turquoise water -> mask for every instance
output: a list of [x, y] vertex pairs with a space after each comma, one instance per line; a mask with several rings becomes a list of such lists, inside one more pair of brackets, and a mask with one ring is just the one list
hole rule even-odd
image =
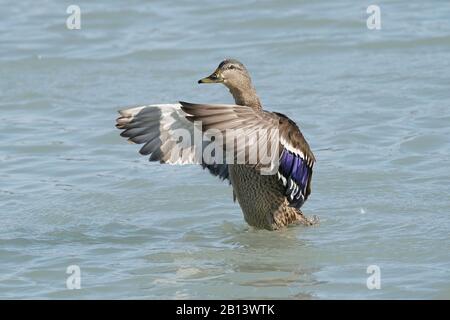
[[[375, 299], [383, 298], [434, 299], [450, 298], [450, 208], [449, 195], [450, 173], [450, 2], [430, 1], [416, 5], [407, 1], [377, 1], [381, 9], [381, 30], [369, 30], [366, 25], [368, 1], [276, 1], [240, 1], [236, 3], [181, 2], [168, 5], [165, 1], [144, 2], [76, 1], [81, 9], [81, 30], [66, 29], [67, 8], [73, 1], [0, 2], [0, 220], [0, 298], [82, 298], [194, 299], [199, 298]], [[114, 127], [116, 110], [130, 105], [184, 101], [218, 103], [233, 103], [228, 91], [222, 86], [199, 86], [196, 81], [209, 73], [226, 57], [238, 58], [248, 67], [265, 108], [284, 113], [299, 123], [316, 156], [312, 195], [303, 208], [307, 215], [318, 215], [322, 223], [312, 228], [295, 227], [279, 232], [249, 230], [228, 186], [195, 166], [164, 166], [147, 161], [137, 153], [139, 147], [127, 144]], [[66, 288], [67, 266], [76, 265], [81, 269], [81, 290]], [[370, 264], [380, 267], [380, 289], [369, 290], [366, 284]]]

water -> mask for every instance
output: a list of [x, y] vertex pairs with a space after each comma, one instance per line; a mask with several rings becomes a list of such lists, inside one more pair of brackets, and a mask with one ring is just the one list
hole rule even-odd
[[[0, 298], [128, 298], [149, 299], [234, 298], [343, 299], [414, 298], [450, 298], [449, 214], [450, 122], [450, 4], [444, 0], [415, 4], [408, 1], [380, 1], [382, 30], [367, 30], [366, 23], [368, 1], [310, 2], [288, 1], [269, 2], [251, 1], [216, 4], [203, 1], [167, 5], [165, 1], [129, 1], [122, 3], [106, 1], [76, 1], [81, 9], [81, 30], [66, 29], [66, 7], [74, 2], [56, 1], [0, 3], [0, 122]], [[322, 224], [313, 228], [293, 227], [281, 232], [256, 231], [248, 228], [237, 205], [232, 202], [231, 188], [195, 166], [163, 166], [149, 162], [137, 153], [138, 147], [127, 144], [114, 127], [117, 108], [144, 103], [172, 103], [179, 100], [215, 103], [233, 103], [228, 91], [220, 85], [199, 86], [196, 81], [211, 72], [224, 57], [234, 57], [246, 63], [265, 108], [285, 113], [299, 123], [317, 158], [312, 195], [303, 209], [307, 215], [319, 215]], [[72, 264], [81, 268], [81, 290], [66, 289], [66, 268]], [[370, 264], [381, 269], [381, 289], [368, 290], [366, 283]]]

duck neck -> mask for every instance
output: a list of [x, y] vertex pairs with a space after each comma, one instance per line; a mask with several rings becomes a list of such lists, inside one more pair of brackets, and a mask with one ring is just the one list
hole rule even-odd
[[261, 111], [262, 107], [258, 96], [255, 89], [251, 83], [250, 83], [245, 86], [240, 88], [232, 87], [229, 88], [230, 92], [233, 96], [236, 104], [238, 105], [247, 106], [252, 108], [257, 111]]

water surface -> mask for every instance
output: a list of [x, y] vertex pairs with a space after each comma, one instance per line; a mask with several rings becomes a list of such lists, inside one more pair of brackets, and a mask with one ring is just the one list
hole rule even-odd
[[[166, 1], [141, 2], [77, 1], [81, 9], [81, 30], [68, 30], [65, 25], [68, 1], [44, 1], [37, 4], [29, 0], [13, 3], [0, 1], [0, 220], [0, 298], [82, 298], [192, 299], [197, 298], [377, 299], [382, 298], [435, 299], [450, 298], [449, 214], [450, 154], [450, 19], [450, 3], [441, 0], [415, 4], [405, 1], [380, 1], [382, 30], [367, 30], [366, 23], [368, 1], [241, 1], [237, 3], [183, 2], [167, 5]], [[137, 153], [138, 147], [127, 144], [114, 127], [116, 110], [130, 105], [184, 101], [219, 103], [233, 103], [228, 91], [222, 86], [199, 86], [195, 81], [208, 74], [226, 57], [235, 57], [247, 65], [265, 108], [287, 114], [300, 125], [316, 156], [312, 195], [304, 207], [305, 214], [320, 216], [321, 225], [309, 228], [295, 227], [279, 232], [249, 230], [228, 186], [196, 166], [163, 166], [149, 162]], [[77, 264], [81, 270], [81, 290], [66, 289], [66, 267]], [[370, 264], [381, 269], [381, 289], [368, 290], [366, 283]]]

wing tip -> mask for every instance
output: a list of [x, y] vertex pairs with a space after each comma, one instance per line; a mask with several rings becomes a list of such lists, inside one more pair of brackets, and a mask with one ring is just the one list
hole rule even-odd
[[196, 104], [184, 101], [178, 101], [179, 103], [182, 107], [182, 108], [185, 107], [192, 107], [196, 105]]

